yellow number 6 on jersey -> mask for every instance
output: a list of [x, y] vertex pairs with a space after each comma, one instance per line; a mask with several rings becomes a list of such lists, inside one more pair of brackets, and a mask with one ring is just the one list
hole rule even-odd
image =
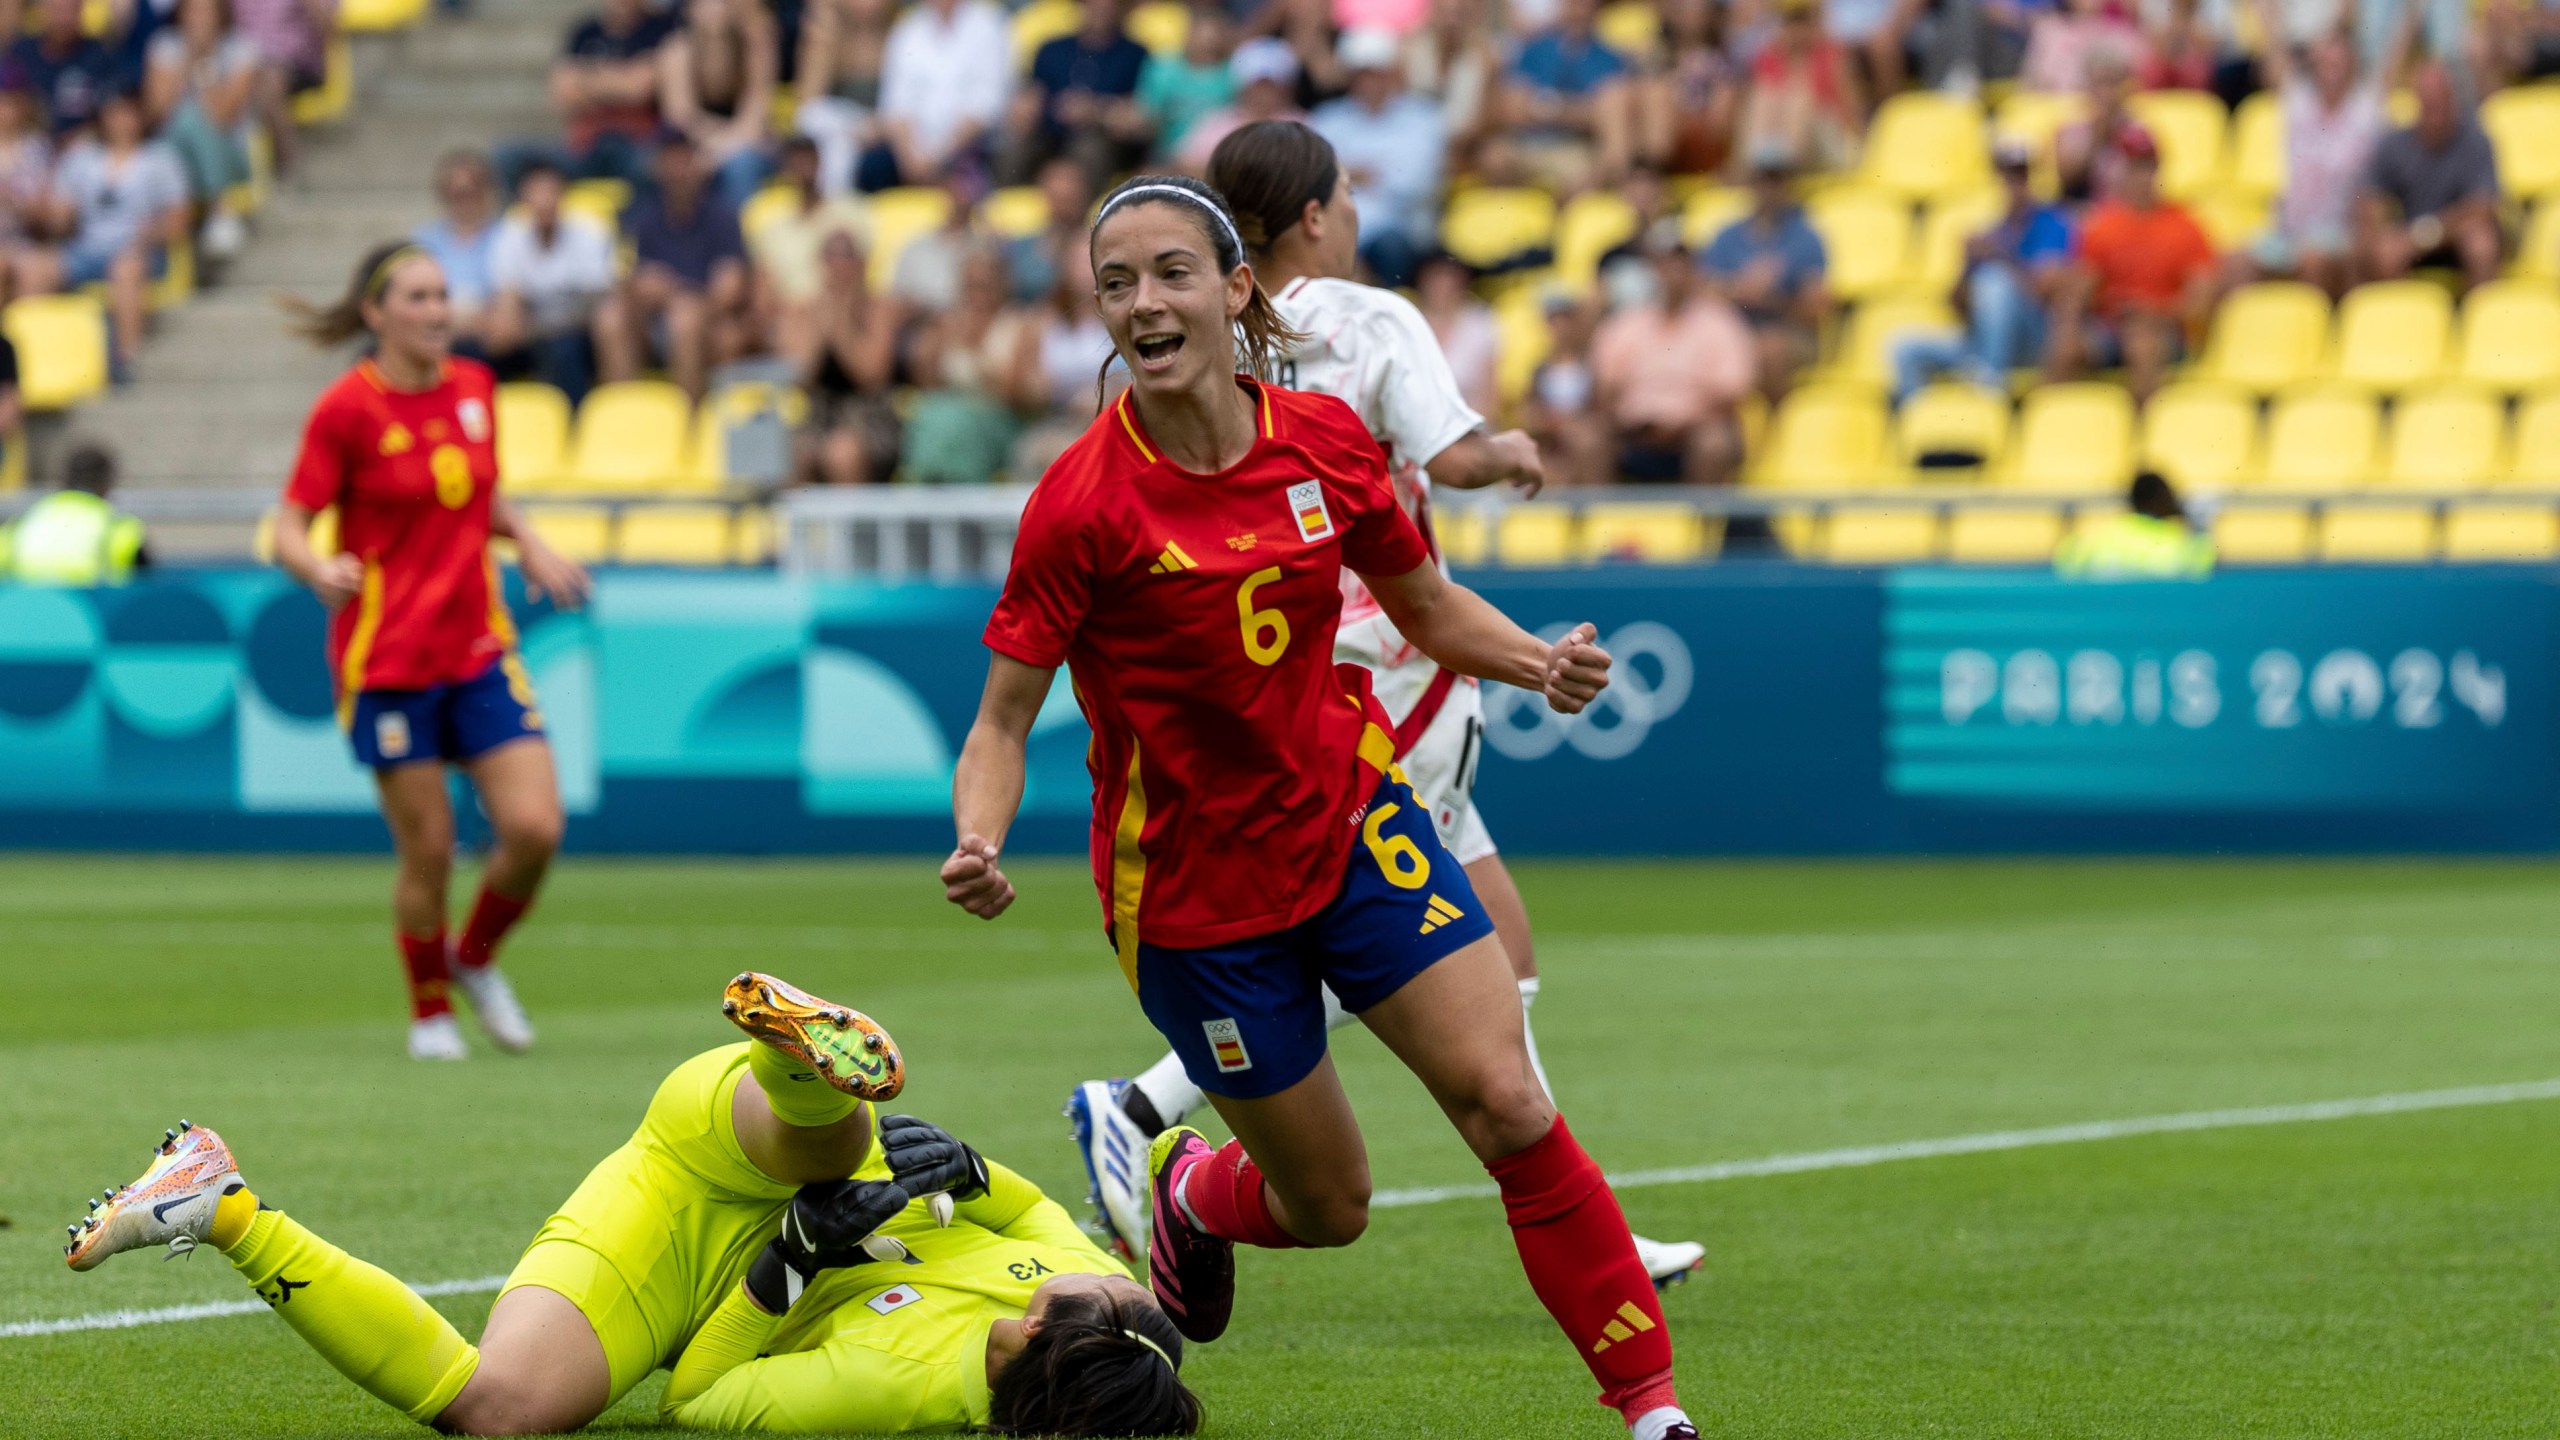
[[1427, 882], [1430, 872], [1429, 860], [1409, 837], [1382, 833], [1382, 825], [1400, 810], [1400, 805], [1390, 802], [1375, 806], [1363, 826], [1362, 837], [1385, 878], [1397, 888], [1418, 889]]
[[1254, 609], [1253, 596], [1258, 588], [1282, 577], [1280, 566], [1271, 566], [1255, 572], [1244, 580], [1237, 594], [1236, 601], [1244, 651], [1258, 665], [1271, 666], [1281, 658], [1290, 643], [1291, 631], [1286, 617], [1276, 608]]

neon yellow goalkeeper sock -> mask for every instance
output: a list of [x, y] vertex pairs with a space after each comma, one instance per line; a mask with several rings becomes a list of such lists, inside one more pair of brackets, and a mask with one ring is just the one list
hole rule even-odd
[[774, 1115], [787, 1124], [808, 1129], [832, 1125], [854, 1113], [864, 1103], [856, 1097], [837, 1090], [808, 1065], [770, 1045], [752, 1041], [749, 1045], [750, 1067]]
[[[323, 1358], [369, 1392], [423, 1424], [450, 1405], [475, 1372], [479, 1353], [431, 1306], [389, 1273], [351, 1256], [276, 1210], [256, 1210], [256, 1200], [245, 1191], [224, 1200], [224, 1205], [245, 1196], [254, 1216], [223, 1252], [266, 1302]], [[216, 1229], [226, 1234], [223, 1212], [217, 1209]]]

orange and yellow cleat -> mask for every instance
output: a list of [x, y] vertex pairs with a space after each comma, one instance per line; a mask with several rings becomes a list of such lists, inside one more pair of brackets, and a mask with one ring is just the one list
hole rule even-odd
[[75, 1271], [91, 1270], [116, 1253], [165, 1244], [173, 1257], [190, 1252], [209, 1237], [219, 1199], [244, 1184], [230, 1151], [215, 1131], [182, 1121], [155, 1150], [151, 1165], [138, 1179], [89, 1202], [91, 1214], [68, 1228], [67, 1263]]
[[811, 1066], [832, 1088], [876, 1103], [896, 1097], [903, 1085], [903, 1060], [886, 1030], [861, 1012], [819, 999], [777, 978], [747, 971], [728, 982], [722, 1004], [723, 1013], [751, 1037]]

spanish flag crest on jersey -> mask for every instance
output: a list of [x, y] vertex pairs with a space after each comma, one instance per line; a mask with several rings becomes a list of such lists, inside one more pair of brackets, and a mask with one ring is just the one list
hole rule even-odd
[[1286, 492], [1288, 507], [1303, 541], [1310, 543], [1329, 538], [1336, 532], [1326, 505], [1321, 483], [1313, 478], [1289, 486]]

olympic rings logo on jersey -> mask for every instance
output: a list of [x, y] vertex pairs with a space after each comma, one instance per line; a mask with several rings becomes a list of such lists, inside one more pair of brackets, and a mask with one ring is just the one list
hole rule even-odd
[[[1599, 643], [1613, 658], [1609, 687], [1578, 716], [1565, 716], [1550, 709], [1542, 695], [1509, 686], [1487, 685], [1481, 689], [1486, 743], [1509, 759], [1528, 761], [1546, 757], [1563, 745], [1592, 760], [1613, 761], [1632, 755], [1644, 742], [1654, 726], [1678, 712], [1689, 697], [1694, 683], [1694, 658], [1684, 639], [1669, 626], [1653, 621], [1635, 621], [1601, 637]], [[1557, 623], [1537, 632], [1551, 644], [1571, 627]]]

